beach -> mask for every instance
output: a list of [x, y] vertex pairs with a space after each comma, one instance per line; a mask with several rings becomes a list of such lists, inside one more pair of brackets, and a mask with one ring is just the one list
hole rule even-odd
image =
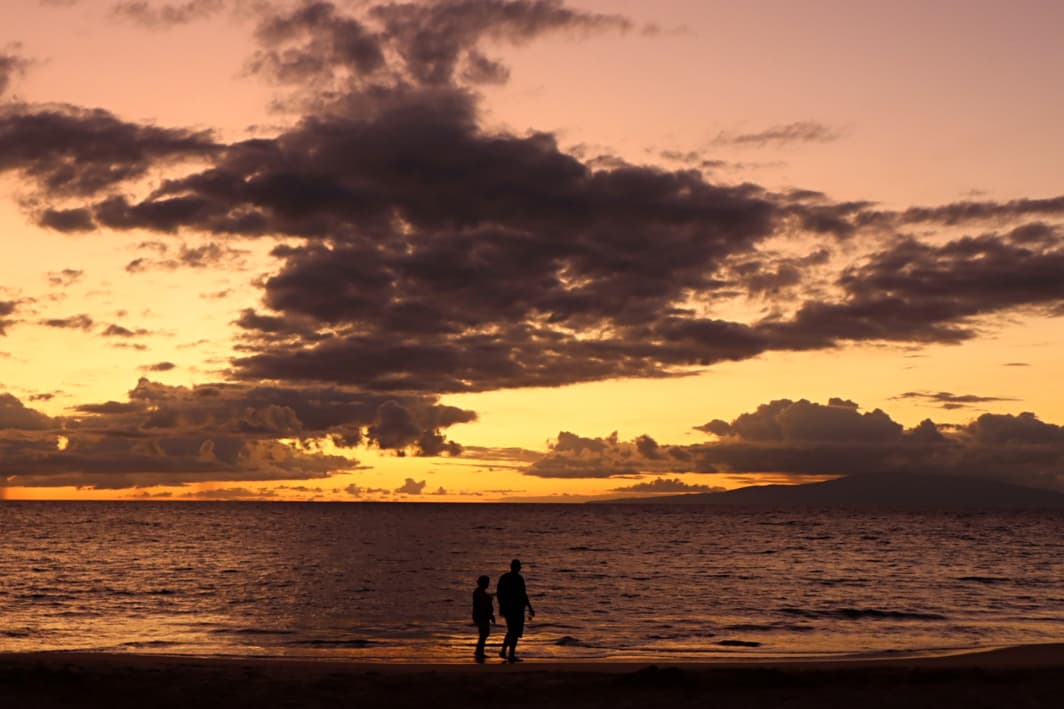
[[513, 666], [492, 660], [485, 664], [382, 664], [266, 658], [228, 658], [133, 654], [81, 653], [14, 653], [0, 655], [0, 707], [160, 707], [207, 709], [241, 707], [465, 707], [469, 706], [568, 707], [864, 707], [1057, 707], [1064, 692], [1064, 644], [1043, 644], [943, 656], [861, 660], [801, 661], [777, 660], [670, 664], [528, 661]]

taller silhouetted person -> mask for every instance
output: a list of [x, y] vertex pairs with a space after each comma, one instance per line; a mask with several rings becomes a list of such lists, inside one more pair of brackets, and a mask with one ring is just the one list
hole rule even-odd
[[523, 634], [525, 618], [524, 613], [526, 606], [529, 613], [529, 618], [533, 618], [535, 614], [527, 594], [524, 578], [520, 575], [521, 561], [515, 558], [511, 563], [511, 571], [502, 575], [498, 582], [496, 592], [500, 612], [505, 618], [507, 630], [499, 655], [513, 663], [521, 661], [516, 655], [516, 647], [519, 639]]

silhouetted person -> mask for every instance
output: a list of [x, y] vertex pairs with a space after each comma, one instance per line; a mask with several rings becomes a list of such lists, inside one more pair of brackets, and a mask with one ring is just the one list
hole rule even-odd
[[496, 620], [494, 613], [493, 596], [487, 591], [490, 581], [489, 576], [483, 575], [477, 579], [477, 587], [473, 592], [473, 604], [472, 613], [473, 621], [479, 632], [479, 636], [474, 655], [477, 661], [483, 661], [485, 657], [485, 644], [491, 630], [491, 626]]
[[505, 618], [507, 630], [499, 655], [512, 662], [520, 662], [516, 655], [516, 647], [519, 639], [523, 634], [525, 618], [524, 611], [528, 607], [529, 617], [533, 618], [535, 614], [528, 597], [524, 578], [520, 575], [521, 563], [518, 559], [514, 559], [511, 563], [511, 571], [502, 575], [497, 584], [496, 594], [499, 604], [499, 611]]

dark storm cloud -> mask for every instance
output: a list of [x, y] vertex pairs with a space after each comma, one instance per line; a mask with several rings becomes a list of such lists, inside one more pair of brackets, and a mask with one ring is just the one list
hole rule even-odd
[[252, 387], [223, 383], [191, 387], [169, 386], [142, 378], [125, 403], [113, 401], [79, 406], [75, 416], [53, 419], [27, 407], [10, 395], [0, 395], [0, 458], [3, 462], [2, 484], [39, 486], [82, 485], [113, 488], [189, 482], [315, 478], [358, 467], [355, 460], [322, 452], [320, 441], [328, 437], [337, 446], [367, 445], [420, 455], [457, 454], [461, 446], [445, 438], [442, 431], [453, 424], [475, 420], [473, 412], [439, 404], [433, 397], [385, 397], [336, 389], [290, 389], [278, 387]]
[[752, 325], [696, 316], [687, 300], [746, 294], [770, 298], [811, 285], [810, 274], [830, 261], [827, 248], [798, 259], [758, 253], [758, 243], [796, 224], [806, 232], [850, 235], [867, 202], [826, 204], [817, 192], [772, 195], [752, 185], [716, 186], [696, 173], [632, 166], [596, 171], [558, 149], [551, 135], [513, 136], [482, 132], [467, 93], [450, 90], [386, 92], [369, 118], [311, 118], [275, 140], [235, 144], [211, 170], [166, 182], [144, 203], [113, 197], [97, 206], [96, 219], [106, 226], [170, 231], [185, 227], [221, 233], [302, 235], [309, 242], [276, 249], [284, 267], [264, 282], [266, 311], [242, 315], [249, 353], [235, 361], [237, 377], [329, 381], [386, 390], [469, 391], [519, 386], [553, 385], [616, 377], [664, 376], [698, 365], [751, 357], [769, 350], [829, 348], [847, 341], [958, 342], [976, 335], [973, 319], [1018, 306], [1060, 304], [1062, 249], [1050, 231], [1031, 229], [963, 238], [938, 246], [907, 238], [840, 273], [832, 289], [795, 310]]
[[1015, 401], [1016, 399], [1004, 397], [984, 396], [969, 394], [954, 394], [950, 392], [921, 392], [913, 391], [904, 393], [892, 398], [901, 399], [916, 399], [937, 405], [944, 409], [950, 410], [969, 407], [977, 404], [1007, 401]]
[[161, 27], [184, 24], [213, 16], [226, 8], [226, 0], [186, 0], [182, 2], [149, 2], [145, 0], [124, 0], [113, 5], [112, 11], [115, 15], [151, 27]]
[[[1005, 232], [933, 244], [905, 238], [830, 277], [835, 251], [822, 247], [803, 257], [770, 252], [765, 241], [792, 236], [849, 240], [864, 228], [881, 238], [910, 223], [1046, 219], [1064, 210], [1064, 199], [974, 202], [896, 212], [876, 211], [870, 201], [834, 202], [815, 189], [772, 193], [754, 184], [714, 185], [699, 172], [587, 160], [561, 150], [550, 133], [518, 135], [484, 128], [471, 82], [504, 80], [507, 68], [483, 53], [491, 43], [521, 44], [548, 32], [624, 31], [631, 24], [621, 17], [586, 13], [549, 0], [457, 0], [434, 3], [361, 5], [352, 13], [331, 2], [305, 2], [265, 16], [256, 27], [261, 46], [251, 70], [298, 85], [299, 105], [315, 109], [278, 135], [219, 146], [209, 134], [128, 124], [103, 111], [24, 106], [0, 114], [0, 169], [21, 170], [58, 199], [86, 195], [91, 204], [34, 205], [39, 223], [69, 232], [97, 226], [143, 233], [205, 232], [217, 241], [199, 251], [154, 251], [129, 263], [131, 273], [148, 268], [235, 266], [221, 241], [228, 237], [291, 237], [274, 250], [280, 268], [262, 281], [263, 306], [239, 314], [243, 339], [230, 374], [236, 379], [337, 384], [381, 392], [445, 392], [556, 385], [613, 378], [673, 376], [724, 360], [742, 360], [773, 350], [824, 349], [850, 342], [959, 342], [975, 336], [982, 318], [1017, 307], [1061, 309], [1060, 230], [1042, 221]], [[833, 139], [833, 129], [806, 121], [724, 138], [745, 145]], [[155, 165], [192, 157], [208, 165], [165, 178], [144, 198], [114, 192]], [[391, 408], [380, 410], [379, 440], [404, 440], [424, 452], [448, 450], [444, 441], [419, 435]], [[751, 323], [711, 317], [718, 304], [745, 297], [758, 299], [770, 316]]]
[[[261, 165], [252, 183], [213, 172], [167, 186], [162, 191], [204, 190], [218, 207], [204, 210], [205, 226], [235, 224], [234, 211], [244, 214], [244, 224], [272, 224], [274, 230], [311, 236], [327, 230], [339, 244], [279, 248], [286, 267], [266, 282], [266, 305], [291, 317], [261, 321], [272, 331], [285, 321], [328, 329], [338, 336], [311, 349], [294, 342], [291, 351], [272, 348], [237, 363], [248, 377], [300, 378], [315, 372], [342, 381], [370, 381], [372, 386], [461, 390], [662, 373], [661, 362], [712, 361], [758, 353], [765, 345], [744, 326], [691, 318], [673, 305], [688, 293], [710, 291], [717, 285], [710, 275], [718, 260], [747, 249], [770, 232], [778, 208], [756, 187], [712, 187], [694, 173], [669, 173], [645, 167], [595, 172], [558, 150], [550, 136], [518, 137], [481, 134], [466, 115], [450, 113], [446, 103], [399, 107], [370, 122], [332, 120], [307, 124], [279, 140], [287, 175], [271, 178]], [[617, 333], [594, 341], [578, 335], [595, 329]], [[297, 167], [305, 155], [314, 155], [321, 164]], [[316, 175], [312, 184], [292, 170]], [[294, 210], [293, 194], [307, 195]]]
[[[49, 196], [85, 196], [114, 187], [125, 181], [142, 177], [151, 169], [181, 159], [208, 157], [218, 150], [209, 132], [159, 128], [154, 126], [124, 122], [107, 111], [64, 105], [11, 104], [0, 108], [0, 172], [15, 171], [34, 182]], [[85, 224], [85, 214], [76, 210], [53, 210], [42, 213], [41, 220], [68, 230], [76, 230]]]
[[919, 473], [990, 478], [1038, 488], [1064, 490], [1064, 427], [1039, 420], [1035, 414], [984, 414], [964, 425], [939, 425], [928, 419], [908, 430], [880, 410], [862, 412], [854, 402], [834, 398], [826, 405], [804, 400], [777, 400], [729, 421], [715, 420], [696, 428], [718, 437], [712, 442], [682, 446], [660, 444], [656, 449], [666, 455], [650, 458], [642, 453], [637, 441], [625, 442], [615, 435], [602, 439], [587, 438], [564, 432], [549, 452], [523, 469], [525, 474], [543, 477], [586, 478], [628, 477], [647, 473], [768, 473], [786, 476], [845, 475], [880, 472]]
[[43, 319], [39, 321], [39, 324], [47, 327], [59, 329], [79, 329], [84, 331], [88, 331], [93, 327], [94, 323], [91, 317], [85, 314], [79, 314], [79, 315], [62, 318]]
[[731, 133], [721, 132], [712, 142], [716, 144], [762, 148], [768, 146], [782, 146], [795, 143], [824, 143], [836, 141], [841, 137], [841, 133], [832, 127], [813, 121], [799, 121], [788, 124], [773, 126], [760, 131], [748, 133]]

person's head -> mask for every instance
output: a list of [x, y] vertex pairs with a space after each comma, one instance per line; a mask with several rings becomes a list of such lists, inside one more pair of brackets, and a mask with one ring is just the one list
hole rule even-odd
[[511, 571], [516, 572], [520, 572], [522, 565], [519, 559], [513, 559], [510, 565]]
[[490, 582], [490, 578], [486, 575], [480, 575], [477, 580], [477, 586], [480, 588], [487, 588]]

